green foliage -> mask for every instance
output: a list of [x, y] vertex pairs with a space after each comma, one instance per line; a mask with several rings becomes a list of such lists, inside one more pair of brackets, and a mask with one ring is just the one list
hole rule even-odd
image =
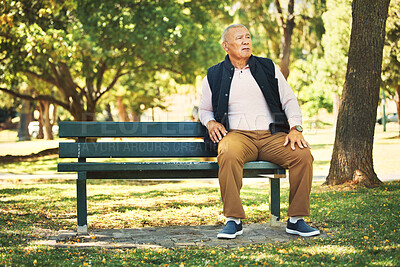
[[332, 92], [327, 85], [326, 74], [323, 67], [325, 63], [324, 59], [320, 58], [318, 54], [310, 54], [304, 59], [299, 59], [292, 64], [292, 70], [289, 78], [289, 82], [292, 88], [297, 95], [297, 98], [305, 116], [310, 118], [317, 114], [320, 109], [325, 109], [329, 112], [332, 112], [333, 107]]
[[280, 41], [281, 35], [278, 22], [279, 16], [276, 9], [273, 5], [273, 0], [263, 1], [249, 0], [251, 1], [238, 1], [240, 7], [236, 11], [236, 16], [240, 22], [248, 27], [252, 35], [253, 43], [253, 54], [268, 57], [275, 61], [279, 60], [280, 46]]
[[[224, 9], [225, 1], [210, 0], [194, 1], [142, 1], [138, 2], [126, 1], [63, 1], [20, 1], [5, 2], [4, 11], [0, 18], [0, 60], [4, 63], [0, 69], [0, 84], [10, 91], [18, 91], [19, 80], [17, 75], [28, 75], [46, 82], [57, 88], [60, 93], [60, 97], [55, 96], [54, 101], [58, 100], [77, 119], [81, 119], [83, 112], [94, 112], [97, 102], [107, 92], [113, 90], [120, 78], [127, 75], [137, 83], [142, 83], [142, 87], [153, 80], [144, 78], [152, 77], [159, 72], [168, 72], [171, 78], [180, 83], [193, 83], [196, 76], [204, 72], [206, 67], [216, 61], [221, 49], [216, 45], [220, 32], [214, 23], [218, 19], [224, 20], [228, 17]], [[155, 95], [149, 94], [149, 99]]]
[[[335, 94], [340, 94], [344, 83], [347, 65], [347, 56], [350, 38], [351, 8], [351, 0], [344, 0], [338, 1], [326, 0], [326, 11], [322, 14], [323, 26], [321, 21], [316, 21], [308, 26], [315, 30], [316, 36], [321, 37], [315, 41], [321, 45], [306, 50], [304, 55], [293, 62], [291, 73], [288, 80], [297, 95], [303, 111], [306, 116], [311, 117], [315, 116], [321, 108], [325, 109], [331, 113], [334, 107], [333, 99]], [[303, 46], [296, 45], [298, 48]]]
[[382, 71], [382, 82], [381, 86], [387, 90], [392, 96], [395, 95], [395, 87], [400, 85], [400, 19], [400, 0], [391, 0], [389, 8], [389, 12], [388, 17], [386, 24], [386, 40], [384, 48], [383, 62]]
[[20, 103], [21, 101], [20, 100], [13, 97], [8, 94], [1, 92], [0, 93], [0, 108], [5, 109], [15, 109], [22, 103]]
[[325, 64], [321, 67], [325, 69], [326, 76], [326, 88], [331, 91], [340, 95], [344, 84], [347, 66], [347, 62], [351, 28], [351, 0], [327, 0], [327, 11], [322, 15], [326, 32], [322, 38], [322, 47], [323, 45]]

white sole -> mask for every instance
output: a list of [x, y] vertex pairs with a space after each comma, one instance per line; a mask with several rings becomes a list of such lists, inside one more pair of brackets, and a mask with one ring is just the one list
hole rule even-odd
[[286, 228], [286, 232], [290, 234], [297, 235], [304, 237], [308, 237], [318, 235], [320, 235], [320, 231], [318, 230], [311, 232], [305, 233], [294, 230], [293, 230]]
[[243, 234], [243, 230], [241, 230], [235, 233], [236, 234], [231, 234], [219, 233], [217, 234], [217, 238], [226, 239], [233, 239], [237, 237], [235, 236], [241, 235]]

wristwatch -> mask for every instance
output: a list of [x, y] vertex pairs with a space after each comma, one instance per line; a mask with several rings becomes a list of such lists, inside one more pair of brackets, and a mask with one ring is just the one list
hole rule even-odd
[[295, 125], [297, 126], [293, 126], [290, 130], [294, 130], [294, 129], [300, 132], [303, 132], [303, 127], [300, 125]]

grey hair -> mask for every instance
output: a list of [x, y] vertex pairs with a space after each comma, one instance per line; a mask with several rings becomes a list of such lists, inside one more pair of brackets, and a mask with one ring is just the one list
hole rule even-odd
[[226, 28], [225, 29], [222, 34], [222, 42], [226, 42], [227, 41], [226, 38], [228, 33], [230, 29], [235, 28], [242, 27], [246, 29], [247, 30], [248, 30], [247, 27], [241, 24], [234, 24], [230, 25]]

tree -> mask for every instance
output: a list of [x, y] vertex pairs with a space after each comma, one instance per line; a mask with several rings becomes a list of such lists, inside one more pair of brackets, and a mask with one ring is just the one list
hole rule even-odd
[[344, 85], [337, 123], [335, 139], [330, 168], [326, 183], [331, 185], [340, 184], [350, 181], [366, 186], [373, 186], [381, 183], [374, 171], [372, 153], [375, 124], [379, 94], [383, 47], [385, 38], [385, 27], [390, 0], [377, 1], [373, 0], [352, 0], [352, 25], [348, 60], [345, 85]]
[[[32, 100], [45, 100], [62, 107], [70, 112], [75, 120], [94, 120], [97, 103], [104, 95], [115, 87], [120, 78], [129, 74], [136, 79], [148, 73], [167, 71], [171, 73], [171, 77], [182, 83], [189, 82], [214, 59], [209, 55], [218, 54], [213, 41], [220, 36], [213, 23], [212, 16], [218, 17], [225, 15], [224, 0], [177, 1], [172, 0], [154, 1], [149, 0], [137, 1], [124, 0], [118, 1], [109, 0], [99, 2], [86, 0], [56, 1], [20, 0], [4, 2], [3, 11], [0, 17], [0, 60], [2, 64], [0, 71], [0, 90], [14, 96]], [[31, 95], [20, 92], [18, 76], [30, 76], [43, 81], [58, 89], [61, 97], [44, 94]]]

